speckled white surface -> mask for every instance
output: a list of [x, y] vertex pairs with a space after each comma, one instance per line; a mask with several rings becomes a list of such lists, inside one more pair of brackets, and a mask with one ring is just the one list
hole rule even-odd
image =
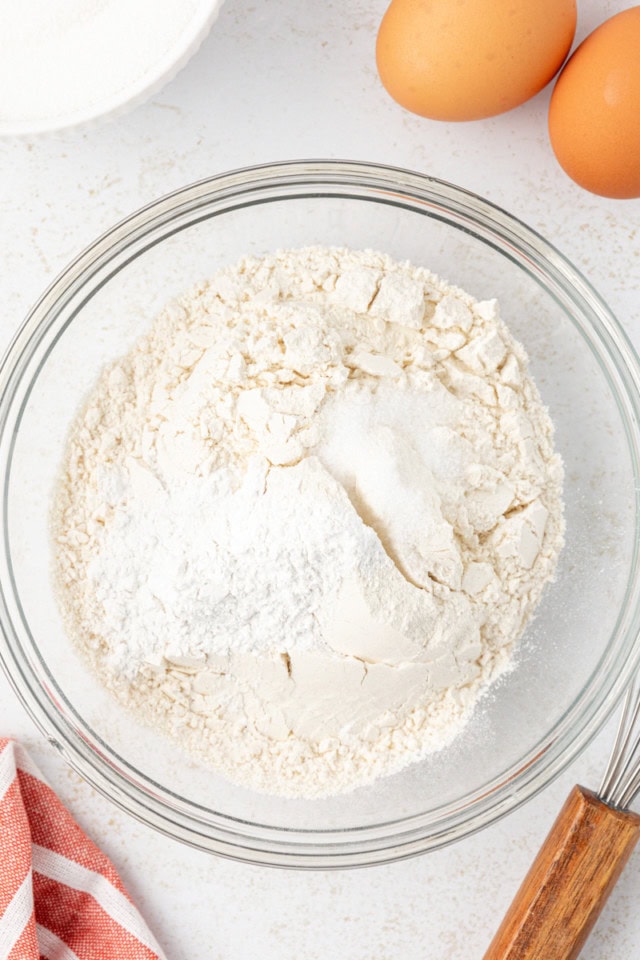
[[[456, 182], [509, 209], [548, 237], [586, 273], [640, 346], [638, 298], [640, 283], [640, 201], [614, 202], [588, 195], [569, 182], [555, 163], [546, 136], [547, 90], [517, 111], [492, 120], [463, 125], [436, 124], [407, 114], [389, 100], [377, 81], [373, 53], [376, 26], [384, 10], [385, 0], [318, 3], [314, 0], [227, 0], [217, 25], [197, 56], [167, 89], [133, 113], [98, 128], [39, 139], [1, 142], [0, 231], [2, 247], [0, 335], [3, 347], [40, 291], [77, 251], [116, 220], [154, 197], [196, 179], [234, 167], [271, 160], [320, 156], [372, 160], [410, 167]], [[89, 834], [110, 854], [171, 960], [281, 960], [295, 956], [311, 960], [333, 956], [346, 960], [470, 960], [480, 956], [573, 782], [597, 786], [608, 755], [612, 729], [605, 730], [573, 767], [539, 797], [505, 821], [454, 847], [406, 863], [336, 874], [283, 872], [237, 865], [183, 847], [130, 820], [84, 784], [45, 743], [23, 711], [5, 679], [0, 676], [0, 732], [22, 739]], [[623, 960], [640, 956], [640, 851], [636, 852], [582, 955], [587, 960]], [[580, 0], [579, 39], [599, 22], [629, 5], [623, 0]]]

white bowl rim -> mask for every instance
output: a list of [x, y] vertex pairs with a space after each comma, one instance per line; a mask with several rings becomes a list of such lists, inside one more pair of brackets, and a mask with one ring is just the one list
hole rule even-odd
[[56, 133], [75, 128], [89, 126], [117, 117], [145, 102], [173, 79], [196, 53], [209, 33], [220, 12], [224, 0], [201, 0], [188, 26], [183, 32], [183, 44], [179, 47], [173, 47], [157, 65], [153, 72], [145, 72], [136, 83], [107, 97], [103, 101], [70, 110], [55, 117], [27, 118], [21, 121], [0, 119], [0, 136], [11, 137], [24, 137]]

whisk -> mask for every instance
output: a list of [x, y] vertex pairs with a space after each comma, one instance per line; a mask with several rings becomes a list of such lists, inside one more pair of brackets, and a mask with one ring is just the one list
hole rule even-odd
[[483, 960], [574, 960], [579, 954], [640, 836], [640, 816], [628, 809], [640, 793], [640, 680], [636, 679], [627, 692], [611, 756], [599, 790], [597, 794], [580, 786], [574, 787], [510, 907]]

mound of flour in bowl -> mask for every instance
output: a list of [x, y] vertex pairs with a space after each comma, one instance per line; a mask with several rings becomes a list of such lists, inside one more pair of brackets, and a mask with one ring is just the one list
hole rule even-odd
[[562, 542], [561, 463], [553, 448], [553, 428], [527, 370], [527, 358], [501, 321], [496, 301], [479, 302], [424, 270], [373, 252], [309, 248], [239, 262], [168, 306], [131, 352], [105, 370], [71, 432], [54, 509], [55, 573], [63, 610], [73, 637], [120, 700], [232, 780], [257, 789], [296, 797], [341, 792], [392, 772], [451, 741], [467, 719], [480, 692], [508, 665], [512, 650], [553, 574]]

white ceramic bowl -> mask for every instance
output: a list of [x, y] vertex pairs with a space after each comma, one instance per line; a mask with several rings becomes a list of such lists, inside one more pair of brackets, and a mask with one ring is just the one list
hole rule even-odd
[[[170, 81], [197, 51], [218, 15], [224, 0], [100, 0], [91, 4], [86, 0], [68, 0], [63, 4], [49, 0], [22, 0], [4, 9], [0, 47], [0, 135], [27, 135], [45, 133], [113, 117], [142, 103]], [[127, 27], [118, 33], [113, 26], [122, 20]], [[37, 70], [32, 69], [35, 58], [39, 66]]]

